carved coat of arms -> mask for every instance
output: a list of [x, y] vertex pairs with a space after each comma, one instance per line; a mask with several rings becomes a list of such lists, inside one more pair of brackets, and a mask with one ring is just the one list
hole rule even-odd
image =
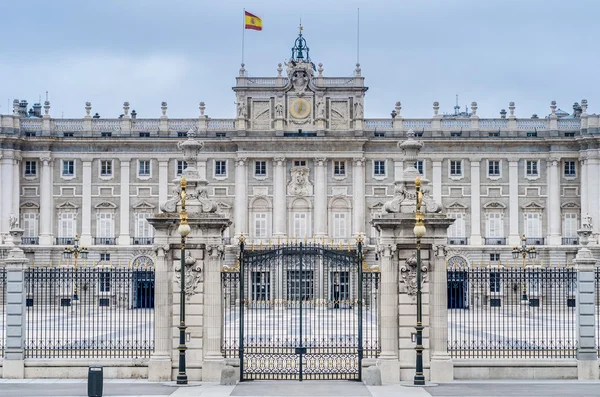
[[291, 180], [288, 184], [288, 194], [292, 195], [301, 196], [305, 196], [312, 195], [313, 191], [313, 186], [309, 180], [309, 168], [305, 166], [296, 166], [291, 168]]

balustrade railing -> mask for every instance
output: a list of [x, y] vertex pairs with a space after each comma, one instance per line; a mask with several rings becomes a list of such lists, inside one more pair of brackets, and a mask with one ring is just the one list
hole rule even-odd
[[366, 119], [364, 120], [365, 124], [365, 129], [368, 130], [392, 130], [393, 128], [393, 120], [389, 119]]
[[562, 245], [578, 245], [579, 243], [579, 238], [577, 237], [562, 237]]
[[545, 241], [545, 238], [541, 237], [527, 237], [526, 240], [526, 244], [529, 245], [544, 245]]
[[83, 131], [84, 129], [83, 119], [54, 119], [53, 124], [53, 130], [60, 132], [74, 132]]
[[575, 358], [577, 345], [576, 320], [576, 271], [571, 268], [515, 268], [493, 267], [491, 268], [452, 268], [448, 270], [448, 350], [453, 358], [513, 359], [530, 358]]
[[198, 125], [198, 119], [168, 119], [168, 129], [171, 131], [181, 131], [186, 132], [190, 130], [196, 130]]
[[484, 240], [485, 245], [506, 245], [506, 238], [502, 237], [485, 237]]
[[25, 270], [26, 311], [25, 358], [149, 358], [154, 348], [154, 269], [150, 267], [76, 267], [72, 268], [37, 266]]
[[468, 238], [466, 237], [449, 237], [447, 240], [448, 244], [451, 245], [468, 245]]
[[581, 127], [581, 123], [579, 119], [559, 119], [558, 122], [558, 129], [561, 130], [579, 130]]
[[159, 129], [159, 119], [136, 119], [132, 124], [132, 130], [138, 132], [157, 132]]
[[506, 119], [480, 119], [479, 122], [479, 126], [480, 130], [507, 130], [508, 128], [508, 120]]
[[152, 245], [154, 242], [154, 237], [131, 237], [132, 245]]
[[117, 119], [92, 119], [92, 132], [112, 132], [121, 130], [121, 121]]
[[20, 127], [22, 131], [31, 132], [37, 132], [42, 131], [42, 120], [40, 119], [21, 119], [20, 122]]
[[235, 120], [231, 119], [209, 119], [207, 122], [207, 128], [210, 130], [220, 130], [231, 131], [235, 130]]
[[406, 130], [412, 129], [416, 131], [419, 130], [430, 130], [431, 128], [431, 120], [429, 119], [404, 119], [403, 122], [403, 128]]
[[115, 245], [116, 243], [116, 238], [112, 237], [94, 237], [93, 240], [93, 244], [96, 245]]
[[75, 241], [75, 237], [57, 237], [56, 240], [56, 245], [74, 245]]
[[26, 245], [39, 245], [39, 237], [22, 237], [21, 242], [21, 244]]
[[517, 129], [523, 131], [547, 130], [547, 124], [546, 120], [542, 119], [543, 120], [529, 119], [518, 119], [517, 122]]
[[442, 119], [441, 121], [441, 125], [442, 129], [446, 130], [450, 130], [450, 129], [454, 130], [469, 129], [470, 127], [470, 121], [469, 119], [459, 120], [461, 119], [456, 119], [446, 120]]

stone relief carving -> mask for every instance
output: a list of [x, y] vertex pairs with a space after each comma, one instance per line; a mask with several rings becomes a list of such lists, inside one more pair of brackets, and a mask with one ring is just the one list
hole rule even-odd
[[[401, 278], [400, 282], [405, 285], [406, 293], [410, 296], [415, 297], [417, 290], [417, 262], [415, 254], [407, 259], [404, 264], [400, 269], [400, 276]], [[428, 281], [428, 268], [424, 261], [421, 261], [421, 265], [422, 285]]]
[[364, 108], [362, 102], [363, 101], [359, 98], [356, 98], [354, 104], [354, 118], [356, 119], [360, 119], [364, 117]]
[[317, 118], [322, 119], [326, 118], [325, 117], [325, 105], [324, 101], [322, 97], [319, 97], [317, 100], [316, 106], [317, 112]]
[[586, 214], [582, 219], [582, 229], [591, 230], [593, 229], [592, 221], [592, 217], [588, 214]]
[[[184, 260], [185, 264], [185, 272], [184, 289], [186, 296], [186, 300], [190, 300], [191, 296], [196, 294], [198, 292], [196, 290], [198, 285], [203, 279], [203, 261], [199, 261], [199, 262], [188, 253]], [[175, 275], [180, 288], [181, 288], [181, 265], [179, 260], [175, 267]]]
[[14, 212], [11, 211], [10, 215], [9, 216], [9, 220], [10, 230], [15, 229], [19, 227], [19, 220], [17, 216], [15, 216]]
[[437, 257], [441, 257], [445, 258], [446, 257], [448, 253], [448, 249], [446, 245], [441, 244], [439, 245], [433, 245], [432, 249], [435, 256]]
[[334, 130], [339, 130], [343, 129], [348, 128], [348, 103], [345, 101], [331, 101], [331, 115], [330, 113], [331, 126], [330, 128]]
[[270, 124], [271, 120], [270, 115], [270, 101], [253, 101], [252, 104], [253, 109], [252, 110], [253, 116], [252, 125], [253, 129], [270, 129]]
[[438, 213], [442, 211], [442, 207], [441, 204], [437, 203], [430, 195], [430, 191], [429, 187], [424, 187], [422, 190], [423, 198], [422, 196], [424, 207], [425, 205], [425, 211], [423, 212], [430, 213]]
[[304, 93], [304, 92], [307, 87], [309, 81], [309, 77], [306, 71], [302, 70], [297, 70], [292, 73], [291, 79], [290, 77], [293, 86], [296, 91], [299, 95]]
[[237, 103], [237, 114], [239, 118], [243, 118], [245, 119], [247, 115], [246, 105], [246, 101], [243, 99]]
[[291, 180], [288, 187], [289, 194], [293, 195], [302, 196], [306, 196], [312, 194], [312, 185], [309, 180], [309, 168], [305, 166], [296, 166], [291, 168]]
[[278, 102], [275, 106], [275, 112], [276, 118], [283, 118], [283, 106], [282, 104]]
[[176, 207], [179, 202], [180, 202], [181, 198], [181, 192], [179, 184], [177, 184], [172, 186], [172, 193], [170, 197], [166, 202], [161, 205], [160, 204], [160, 208], [163, 212], [170, 213], [176, 212]]

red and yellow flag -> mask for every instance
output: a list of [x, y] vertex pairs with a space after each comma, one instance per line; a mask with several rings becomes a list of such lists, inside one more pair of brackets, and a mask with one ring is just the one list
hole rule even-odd
[[246, 11], [245, 12], [245, 29], [249, 29], [261, 31], [262, 29], [262, 19]]

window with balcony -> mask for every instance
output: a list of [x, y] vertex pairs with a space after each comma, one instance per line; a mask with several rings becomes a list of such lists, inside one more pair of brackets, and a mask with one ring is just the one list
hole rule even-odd
[[536, 212], [537, 213], [525, 213], [525, 230], [526, 238], [531, 239], [537, 239], [542, 238], [542, 231], [541, 214]]
[[307, 237], [307, 214], [305, 213], [295, 213], [293, 218], [294, 236], [294, 237], [298, 238], [302, 238]]
[[153, 242], [153, 236], [154, 230], [151, 224], [146, 220], [154, 215], [150, 212], [136, 212], [134, 218], [135, 216], [135, 236], [133, 240], [133, 245], [151, 245]]
[[266, 238], [267, 236], [267, 213], [255, 213], [254, 216], [254, 236], [257, 238]]
[[333, 213], [333, 224], [334, 238], [338, 239], [342, 239], [347, 237], [347, 232], [346, 213]]
[[448, 240], [449, 244], [456, 245], [466, 245], [467, 243], [465, 221], [465, 214], [461, 212], [448, 213], [450, 218], [455, 219], [453, 223], [448, 229]]
[[102, 245], [112, 245], [115, 243], [114, 238], [114, 218], [112, 212], [98, 212], [97, 215], [96, 233], [95, 244]]
[[36, 243], [38, 235], [37, 224], [38, 213], [28, 212], [22, 213], [22, 227], [24, 231], [23, 236], [23, 244], [30, 243], [28, 244]]
[[76, 233], [76, 213], [70, 212], [61, 212], [59, 214], [58, 237], [61, 238], [74, 238]]

